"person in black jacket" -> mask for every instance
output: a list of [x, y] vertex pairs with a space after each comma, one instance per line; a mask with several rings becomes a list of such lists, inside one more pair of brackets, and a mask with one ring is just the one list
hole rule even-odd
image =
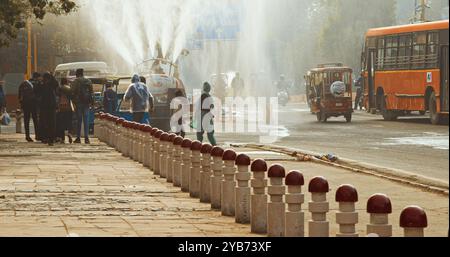
[[43, 128], [46, 132], [46, 137], [47, 135], [46, 141], [49, 146], [53, 146], [54, 142], [55, 142], [56, 118], [57, 100], [56, 102], [56, 91], [59, 86], [58, 81], [48, 72], [43, 75], [43, 85], [41, 97], [42, 97], [40, 108], [41, 110], [41, 118], [43, 121]]
[[36, 140], [40, 140], [41, 132], [39, 127], [38, 114], [37, 110], [38, 106], [38, 96], [41, 86], [41, 74], [37, 73], [33, 73], [32, 79], [26, 80], [20, 84], [19, 89], [18, 95], [20, 106], [23, 112], [24, 116], [24, 122], [26, 137], [27, 142], [33, 142], [30, 136], [30, 118], [32, 118], [35, 130]]
[[196, 114], [197, 132], [197, 141], [203, 142], [204, 138], [204, 134], [206, 131], [209, 142], [212, 144], [210, 145], [216, 146], [217, 142], [214, 135], [215, 131], [214, 130], [214, 121], [213, 123], [214, 115], [211, 113], [214, 108], [213, 99], [210, 94], [211, 90], [211, 85], [206, 81], [203, 86], [203, 90], [200, 101], [200, 106], [201, 110], [200, 115]]

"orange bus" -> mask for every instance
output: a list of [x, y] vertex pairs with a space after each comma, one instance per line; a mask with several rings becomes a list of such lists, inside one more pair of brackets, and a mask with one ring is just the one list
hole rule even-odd
[[413, 111], [419, 111], [423, 116], [429, 110], [431, 122], [438, 125], [443, 117], [448, 117], [449, 110], [448, 65], [449, 20], [439, 21], [373, 29], [369, 30], [366, 35], [364, 49], [362, 55], [362, 75], [364, 79], [364, 103], [367, 110], [372, 113], [380, 111], [384, 119], [390, 121], [395, 120], [400, 116], [405, 115]]

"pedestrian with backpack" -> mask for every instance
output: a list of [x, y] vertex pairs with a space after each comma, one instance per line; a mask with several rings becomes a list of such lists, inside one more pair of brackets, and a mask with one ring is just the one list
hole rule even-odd
[[77, 144], [81, 143], [81, 128], [83, 122], [84, 128], [84, 135], [86, 144], [90, 144], [89, 137], [89, 115], [90, 109], [94, 102], [94, 97], [92, 81], [84, 77], [84, 69], [76, 69], [76, 78], [72, 85], [73, 99], [72, 99], [75, 106], [77, 118], [77, 139], [73, 142]]
[[144, 121], [145, 114], [148, 110], [152, 111], [154, 107], [153, 104], [153, 96], [149, 91], [147, 86], [142, 82], [139, 75], [134, 75], [132, 78], [132, 84], [130, 85], [125, 93], [123, 100], [126, 102], [131, 101], [131, 111], [133, 115], [133, 121], [140, 123]]

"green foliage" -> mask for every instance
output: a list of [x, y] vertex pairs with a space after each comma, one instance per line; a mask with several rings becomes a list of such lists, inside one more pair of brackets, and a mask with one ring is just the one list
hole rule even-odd
[[391, 26], [396, 24], [396, 0], [385, 0], [381, 1], [365, 0], [316, 0], [316, 5], [320, 6], [320, 15], [317, 15], [316, 19], [327, 17], [319, 32], [319, 41], [317, 51], [321, 61], [326, 62], [341, 62], [353, 68], [357, 73], [360, 68], [360, 55], [364, 40], [364, 35], [368, 29], [378, 27]]
[[47, 13], [58, 15], [68, 14], [76, 10], [77, 6], [75, 2], [70, 0], [0, 0], [0, 47], [9, 45], [10, 42], [17, 37], [19, 30], [25, 27], [27, 19], [34, 18], [39, 21], [43, 20]]

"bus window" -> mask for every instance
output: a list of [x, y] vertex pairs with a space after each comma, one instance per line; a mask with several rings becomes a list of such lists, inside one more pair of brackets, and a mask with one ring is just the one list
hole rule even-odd
[[389, 69], [395, 69], [397, 64], [398, 46], [398, 37], [396, 36], [388, 36], [390, 37], [386, 37], [386, 46], [384, 63], [386, 68]]
[[410, 58], [411, 58], [412, 46], [412, 34], [407, 34], [409, 35], [404, 35], [400, 36], [399, 41], [398, 65], [398, 68], [402, 69], [409, 68]]
[[427, 44], [426, 61], [426, 67], [429, 68], [434, 68], [438, 67], [438, 61], [439, 33], [437, 32], [431, 32], [429, 33], [428, 34]]
[[379, 37], [377, 46], [378, 48], [377, 53], [376, 66], [378, 70], [383, 70], [384, 68], [384, 64], [385, 46], [385, 42], [384, 38], [380, 38]]
[[420, 33], [415, 33], [413, 39], [413, 49], [412, 68], [418, 69], [423, 68], [424, 68], [425, 61], [426, 49], [427, 33], [425, 32], [418, 32]]

